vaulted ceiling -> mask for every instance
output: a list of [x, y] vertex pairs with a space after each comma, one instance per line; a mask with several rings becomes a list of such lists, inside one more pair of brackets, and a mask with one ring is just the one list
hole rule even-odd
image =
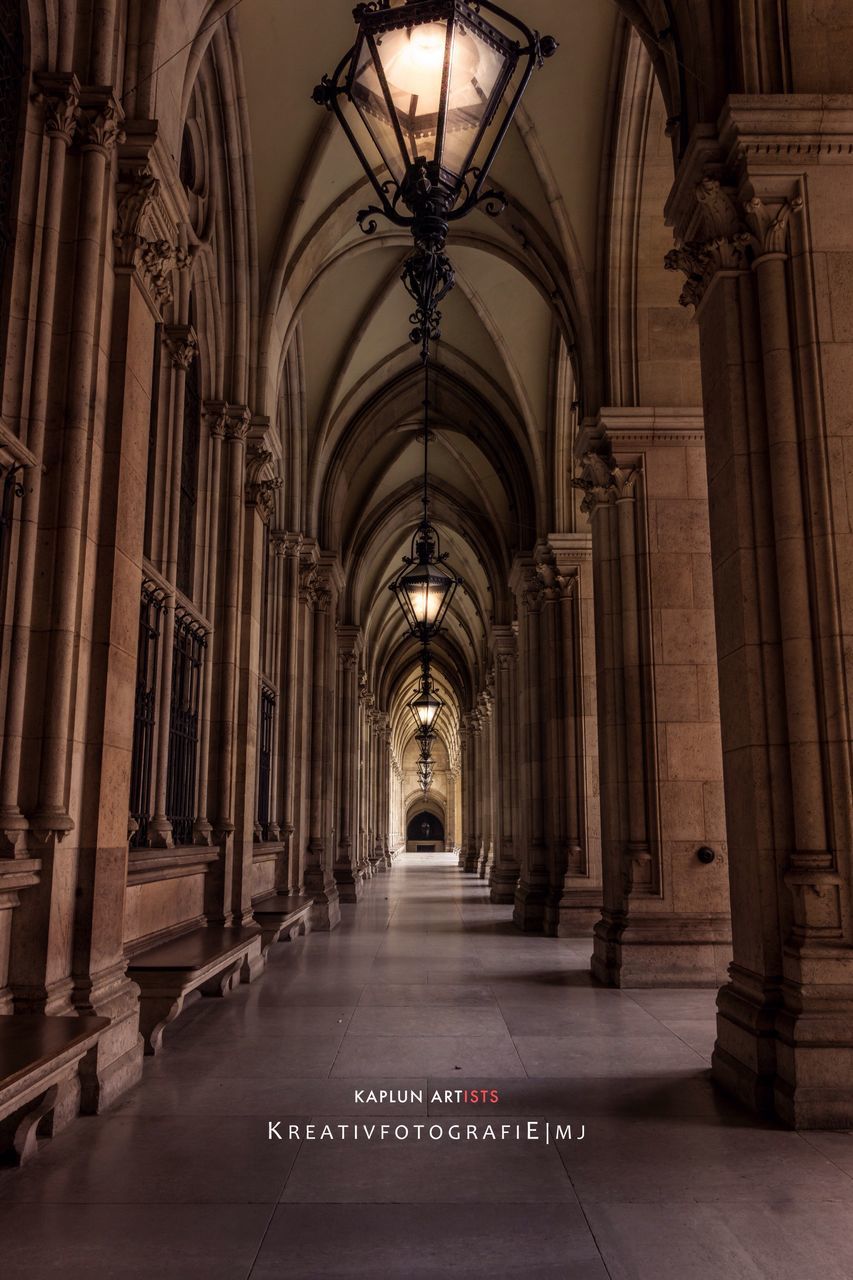
[[[406, 551], [419, 513], [423, 376], [417, 352], [408, 341], [410, 304], [398, 277], [411, 242], [389, 225], [367, 238], [356, 226], [355, 213], [370, 201], [362, 172], [337, 124], [310, 100], [315, 82], [336, 66], [355, 33], [348, 0], [242, 0], [237, 13], [252, 156], [261, 307], [258, 399], [272, 418], [286, 395], [288, 429], [301, 443], [284, 452], [294, 522], [340, 556], [346, 576], [345, 620], [363, 626], [373, 682], [394, 671], [386, 705], [398, 702], [416, 674], [387, 583]], [[492, 174], [511, 202], [498, 220], [478, 211], [456, 226], [448, 243], [458, 285], [443, 305], [442, 334], [431, 374], [433, 413], [430, 465], [433, 519], [466, 587], [457, 594], [440, 657], [440, 677], [462, 707], [485, 674], [490, 622], [510, 623], [514, 613], [507, 582], [513, 555], [575, 519], [566, 466], [559, 461], [572, 427], [572, 405], [590, 344], [601, 166], [617, 11], [611, 0], [513, 0], [514, 13], [561, 44], [557, 56], [536, 73]]]

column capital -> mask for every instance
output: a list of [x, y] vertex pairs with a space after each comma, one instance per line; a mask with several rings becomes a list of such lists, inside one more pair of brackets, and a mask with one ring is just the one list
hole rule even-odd
[[274, 530], [271, 534], [271, 544], [276, 555], [289, 558], [295, 558], [300, 554], [304, 540], [303, 534], [299, 532], [291, 532], [280, 530]]
[[72, 73], [54, 73], [38, 72], [33, 76], [38, 89], [32, 96], [34, 102], [44, 106], [44, 122], [45, 132], [48, 138], [57, 138], [69, 146], [73, 140], [80, 111], [80, 101], [81, 87], [76, 75]]
[[363, 634], [360, 627], [350, 624], [339, 624], [336, 630], [339, 655], [343, 658], [352, 659], [352, 666], [357, 666], [363, 647]]
[[580, 432], [575, 450], [578, 461], [578, 472], [572, 480], [572, 486], [582, 491], [584, 496], [581, 506], [582, 511], [592, 516], [599, 507], [613, 504], [621, 500], [632, 498], [639, 473], [637, 468], [625, 469], [619, 466], [614, 458], [611, 445], [599, 423], [587, 421]]
[[687, 277], [680, 299], [682, 305], [699, 307], [717, 275], [747, 272], [766, 255], [788, 255], [791, 218], [804, 208], [804, 171], [818, 162], [853, 163], [853, 114], [848, 99], [829, 99], [813, 95], [735, 96], [728, 98], [717, 130], [706, 125], [698, 127], [683, 157], [666, 208], [666, 219], [675, 230], [676, 246], [665, 256], [666, 269], [680, 271]]
[[275, 493], [282, 488], [283, 481], [274, 468], [272, 452], [261, 445], [254, 443], [249, 443], [246, 453], [246, 473], [245, 500], [247, 506], [254, 506], [265, 523], [270, 521], [275, 509]]
[[80, 92], [80, 105], [76, 120], [76, 135], [83, 151], [96, 151], [107, 157], [117, 144], [124, 140], [125, 134], [123, 126], [124, 112], [111, 86], [84, 86]]
[[175, 369], [186, 371], [191, 364], [197, 353], [198, 347], [198, 336], [193, 326], [188, 324], [165, 324], [162, 330], [162, 339], [172, 364]]

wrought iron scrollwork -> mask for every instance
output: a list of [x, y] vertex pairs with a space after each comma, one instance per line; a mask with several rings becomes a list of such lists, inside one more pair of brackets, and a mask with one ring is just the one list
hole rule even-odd
[[412, 343], [420, 345], [422, 361], [426, 362], [429, 356], [429, 344], [441, 337], [441, 312], [438, 306], [454, 286], [455, 276], [451, 262], [445, 253], [419, 248], [405, 262], [401, 277], [407, 291], [417, 305], [409, 317], [413, 327], [410, 336]]

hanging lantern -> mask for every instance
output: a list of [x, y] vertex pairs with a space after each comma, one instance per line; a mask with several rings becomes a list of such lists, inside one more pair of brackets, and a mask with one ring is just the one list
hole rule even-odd
[[436, 741], [436, 734], [432, 731], [428, 729], [418, 731], [415, 735], [415, 739], [419, 749], [419, 755], [422, 760], [431, 757], [433, 748]]
[[[515, 17], [486, 0], [404, 0], [375, 0], [355, 6], [354, 15], [358, 28], [354, 47], [348, 52], [330, 80], [327, 76], [314, 92], [314, 100], [335, 112], [379, 200], [379, 207], [359, 215], [370, 231], [369, 215], [379, 211], [396, 224], [412, 227], [416, 241], [443, 248], [448, 223], [461, 217], [483, 200], [501, 200], [497, 193], [484, 190], [490, 169], [534, 69], [555, 52], [558, 44], [550, 37], [542, 38]], [[391, 176], [385, 182], [382, 168]]]
[[425, 521], [416, 530], [412, 540], [411, 554], [404, 558], [404, 567], [389, 585], [399, 604], [409, 629], [414, 636], [425, 644], [439, 632], [453, 597], [462, 580], [447, 563], [448, 555], [441, 552], [438, 532]]
[[426, 671], [420, 680], [418, 690], [413, 698], [409, 701], [408, 706], [415, 721], [417, 731], [434, 731], [439, 717], [445, 705], [433, 686], [430, 674]]

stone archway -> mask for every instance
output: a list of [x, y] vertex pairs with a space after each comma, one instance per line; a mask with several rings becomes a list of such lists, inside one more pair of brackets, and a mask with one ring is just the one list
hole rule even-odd
[[446, 844], [446, 816], [443, 807], [437, 801], [427, 798], [413, 800], [408, 809], [406, 823], [406, 849], [410, 852], [432, 852], [445, 850]]

